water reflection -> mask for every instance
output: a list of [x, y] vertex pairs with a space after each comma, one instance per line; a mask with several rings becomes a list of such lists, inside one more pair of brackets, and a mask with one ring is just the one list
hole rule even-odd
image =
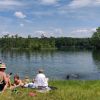
[[20, 56], [25, 56], [28, 61], [32, 56], [35, 56], [37, 58], [39, 55], [43, 60], [45, 57], [46, 56], [51, 56], [49, 57], [53, 58], [54, 52], [57, 52], [53, 50], [49, 51], [38, 51], [24, 50], [14, 50], [8, 51], [10, 50], [6, 50], [4, 51], [0, 51], [1, 56], [5, 59], [9, 58], [7, 57], [14, 58], [16, 57], [16, 58]]
[[[37, 72], [37, 71], [41, 66], [42, 68], [46, 67], [45, 62], [46, 64], [48, 63], [46, 63], [48, 59], [47, 58], [51, 59], [52, 61], [54, 54], [55, 51], [33, 51], [25, 50], [27, 51], [23, 50], [25, 51], [19, 50], [12, 50], [10, 51], [6, 50], [4, 51], [0, 51], [0, 57], [7, 65], [7, 72], [10, 72], [17, 73], [22, 77], [26, 76], [24, 75], [29, 75], [31, 77], [35, 76]], [[44, 69], [48, 70], [46, 68]]]
[[64, 51], [40, 51], [18, 50], [13, 50], [9, 51], [5, 50], [6, 51], [0, 51], [0, 57], [7, 65], [7, 72], [9, 72], [18, 73], [22, 78], [26, 76], [27, 75], [31, 78], [32, 78], [36, 75], [37, 71], [39, 68], [43, 68], [45, 70], [46, 76], [50, 77], [50, 79], [65, 79], [67, 74], [74, 73], [79, 73], [81, 77], [81, 79], [94, 79], [99, 75], [95, 74], [94, 76], [92, 75], [94, 74], [90, 75], [91, 73], [94, 73], [100, 70], [100, 53], [98, 52], [97, 51], [92, 53], [92, 51], [81, 51], [83, 50], [78, 51], [74, 50]]
[[100, 51], [93, 51], [92, 55], [94, 62], [96, 65], [98, 70], [100, 71]]

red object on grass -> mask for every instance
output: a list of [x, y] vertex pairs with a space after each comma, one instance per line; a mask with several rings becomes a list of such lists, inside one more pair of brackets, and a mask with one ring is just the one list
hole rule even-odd
[[30, 91], [29, 96], [36, 96], [37, 94], [33, 92], [31, 92]]

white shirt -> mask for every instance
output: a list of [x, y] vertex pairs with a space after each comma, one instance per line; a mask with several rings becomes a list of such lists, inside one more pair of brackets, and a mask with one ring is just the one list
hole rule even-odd
[[38, 86], [43, 86], [48, 87], [48, 81], [46, 77], [43, 73], [39, 73], [39, 75], [38, 73], [35, 79], [35, 84]]

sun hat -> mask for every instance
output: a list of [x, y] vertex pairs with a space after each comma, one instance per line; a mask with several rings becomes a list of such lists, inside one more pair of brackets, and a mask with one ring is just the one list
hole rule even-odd
[[2, 68], [6, 68], [6, 66], [3, 62], [1, 65], [0, 63], [0, 70]]

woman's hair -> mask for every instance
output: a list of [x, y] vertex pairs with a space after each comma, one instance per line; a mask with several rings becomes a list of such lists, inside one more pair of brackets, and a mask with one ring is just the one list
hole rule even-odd
[[16, 74], [14, 77], [14, 78], [19, 79], [19, 76]]
[[38, 71], [39, 73], [43, 73], [45, 71], [43, 69], [39, 69]]

